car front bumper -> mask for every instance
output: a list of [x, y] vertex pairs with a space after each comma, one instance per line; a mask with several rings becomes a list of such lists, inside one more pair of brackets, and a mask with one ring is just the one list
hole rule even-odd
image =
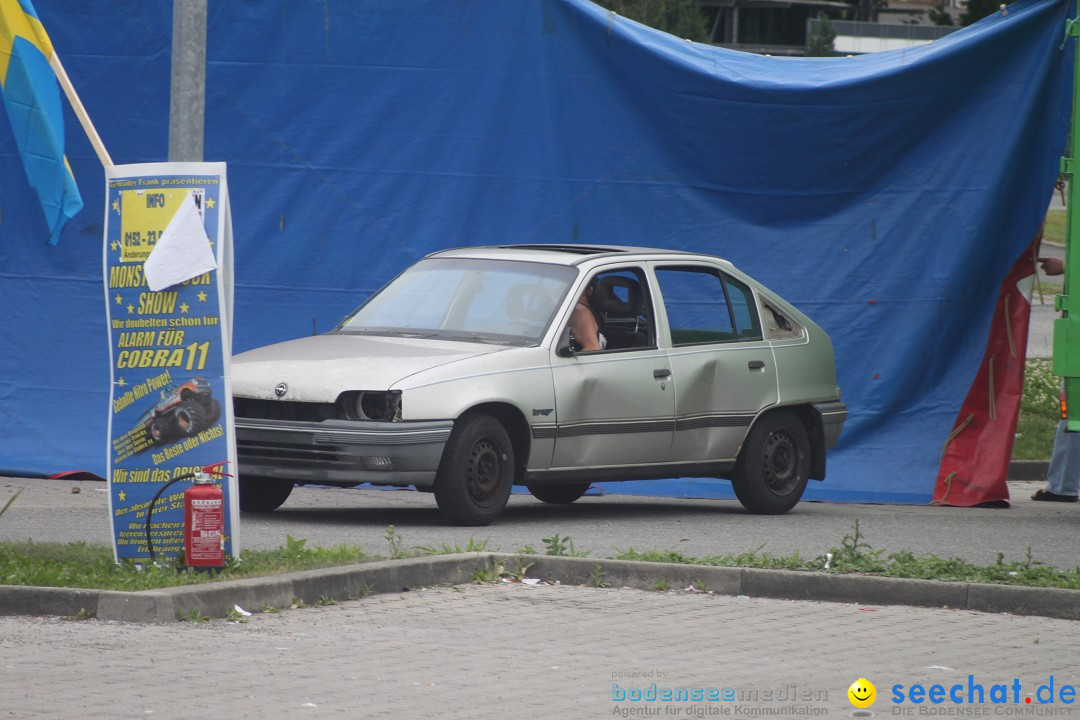
[[431, 486], [447, 440], [453, 428], [453, 421], [383, 422], [328, 420], [321, 422], [236, 418], [235, 423], [239, 471], [243, 476], [281, 479], [301, 483], [332, 484], [356, 484], [368, 482], [377, 484]]

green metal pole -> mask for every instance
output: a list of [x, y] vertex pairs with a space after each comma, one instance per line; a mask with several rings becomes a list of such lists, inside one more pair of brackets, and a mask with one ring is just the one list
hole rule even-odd
[[[1061, 171], [1067, 182], [1065, 254], [1065, 268], [1063, 292], [1055, 298], [1055, 309], [1062, 312], [1062, 316], [1054, 321], [1052, 369], [1054, 374], [1063, 378], [1066, 404], [1063, 414], [1069, 431], [1080, 431], [1080, 296], [1072, 295], [1072, 288], [1080, 288], [1080, 251], [1078, 247], [1080, 236], [1080, 213], [1076, 212], [1080, 204], [1080, 185], [1074, 176], [1080, 151], [1080, 129], [1077, 124], [1080, 113], [1080, 54], [1074, 47], [1074, 73], [1072, 113], [1067, 153], [1061, 160]], [[1073, 38], [1080, 37], [1080, 24], [1074, 19], [1067, 22], [1066, 35]], [[1080, 0], [1078, 0], [1078, 18], [1080, 18]]]

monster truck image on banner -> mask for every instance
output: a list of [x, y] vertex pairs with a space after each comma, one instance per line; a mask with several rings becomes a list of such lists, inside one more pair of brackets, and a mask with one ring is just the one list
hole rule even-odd
[[[111, 372], [108, 457], [109, 505], [116, 558], [138, 560], [176, 556], [183, 553], [183, 494], [191, 485], [186, 477], [206, 466], [222, 463], [226, 473], [236, 468], [228, 365], [231, 355], [232, 247], [225, 163], [159, 163], [106, 167], [106, 210], [103, 257]], [[238, 554], [238, 494], [234, 476], [221, 478], [225, 495], [225, 532], [221, 540], [228, 556]], [[156, 494], [175, 478], [185, 478], [167, 488], [150, 508]]]

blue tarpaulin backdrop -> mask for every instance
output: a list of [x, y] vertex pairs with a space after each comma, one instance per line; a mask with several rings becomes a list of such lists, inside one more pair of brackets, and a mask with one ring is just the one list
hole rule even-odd
[[[237, 351], [326, 329], [402, 268], [426, 252], [451, 246], [515, 242], [614, 243], [690, 249], [724, 256], [805, 310], [831, 334], [850, 417], [824, 483], [811, 483], [808, 498], [923, 503], [931, 498], [941, 449], [979, 364], [1000, 282], [1040, 225], [1058, 170], [1067, 128], [1072, 49], [1063, 42], [1068, 0], [1021, 1], [1000, 14], [926, 47], [849, 58], [769, 58], [698, 45], [635, 24], [582, 0], [238, 1], [210, 0], [205, 159], [228, 162], [237, 255], [235, 341]], [[17, 156], [8, 122], [0, 127], [0, 466], [10, 472], [105, 471], [108, 369], [101, 263], [104, 173], [69, 111], [67, 151], [87, 204], [54, 248]], [[166, 159], [172, 3], [37, 0], [36, 8], [114, 159], [122, 164]], [[726, 492], [726, 482], [676, 481], [608, 489], [713, 496]]]

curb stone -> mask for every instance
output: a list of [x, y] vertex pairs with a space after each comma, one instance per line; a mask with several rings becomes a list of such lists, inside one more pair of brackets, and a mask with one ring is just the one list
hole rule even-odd
[[1007, 475], [1009, 481], [1044, 481], [1049, 464], [1049, 460], [1013, 460], [1010, 463]]
[[526, 575], [566, 585], [592, 585], [646, 590], [695, 588], [716, 594], [832, 602], [935, 607], [1080, 620], [1080, 590], [890, 578], [851, 574], [724, 567], [483, 552], [393, 560], [299, 572], [273, 576], [135, 592], [13, 586], [0, 586], [0, 615], [54, 615], [136, 623], [161, 623], [177, 621], [196, 613], [209, 617], [225, 617], [235, 604], [254, 612], [266, 607], [287, 608], [298, 598], [311, 605], [323, 600], [347, 601], [379, 593], [395, 593], [435, 585], [457, 585], [472, 582], [475, 573], [501, 566], [514, 574], [526, 568]]

